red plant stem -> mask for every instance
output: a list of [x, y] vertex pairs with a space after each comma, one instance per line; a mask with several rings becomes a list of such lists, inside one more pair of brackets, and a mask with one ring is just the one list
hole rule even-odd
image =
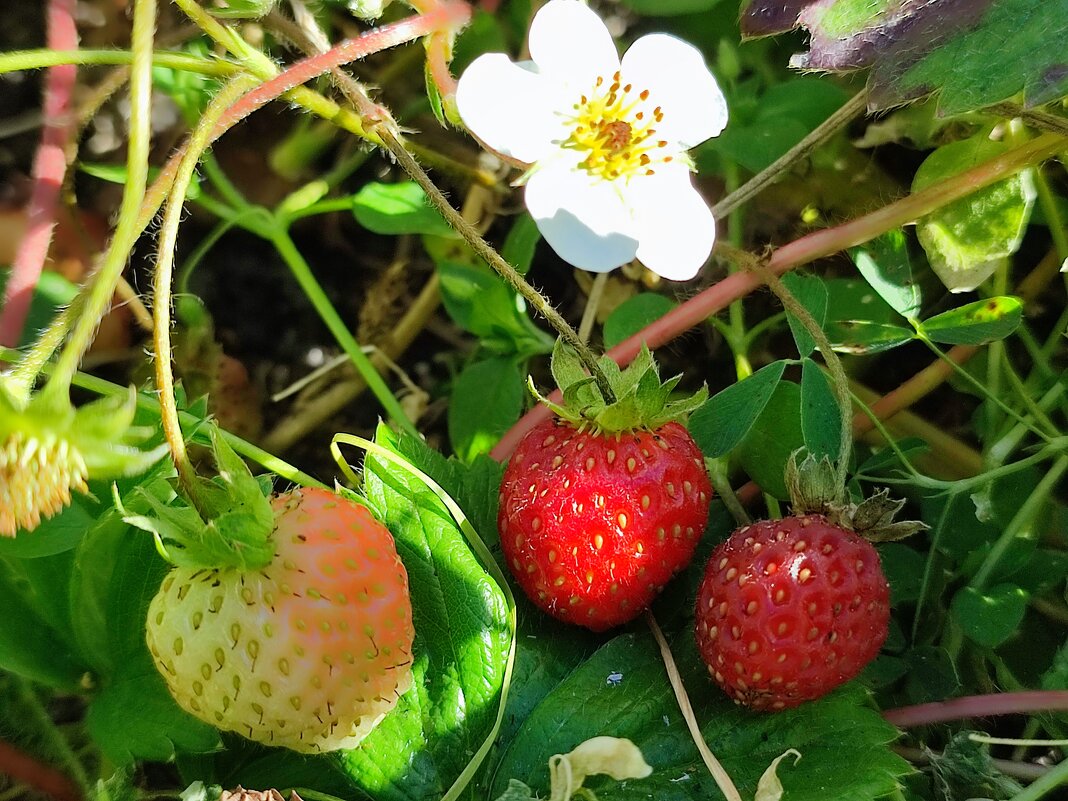
[[1057, 711], [1068, 711], [1068, 691], [1029, 691], [971, 696], [883, 711], [883, 718], [895, 726], [905, 728], [957, 720], [1007, 714], [1033, 714]]
[[[5, 299], [0, 316], [0, 346], [14, 347], [18, 345], [36, 286], [46, 260], [55, 224], [59, 197], [66, 173], [66, 149], [74, 129], [72, 102], [77, 70], [75, 65], [58, 65], [48, 69], [44, 78], [42, 139], [36, 153], [32, 171], [33, 187], [28, 208], [26, 232], [19, 244], [5, 292]], [[76, 0], [50, 0], [47, 12], [47, 47], [52, 50], [77, 50], [78, 36], [74, 17]]]
[[[427, 12], [367, 31], [358, 36], [341, 42], [325, 52], [307, 57], [293, 64], [278, 75], [247, 93], [231, 107], [216, 127], [213, 140], [237, 122], [286, 92], [336, 68], [369, 55], [445, 29], [458, 28], [470, 19], [470, 8], [466, 3], [448, 0], [435, 5]], [[383, 120], [384, 110], [376, 106], [372, 109], [360, 109], [361, 113], [372, 117], [368, 122]]]
[[56, 769], [42, 763], [32, 756], [23, 752], [7, 742], [0, 740], [0, 772], [12, 779], [30, 786], [50, 796], [58, 801], [80, 801], [81, 794], [72, 780]]
[[[1007, 177], [1025, 167], [1055, 155], [1066, 147], [1067, 138], [1053, 134], [1045, 134], [988, 162], [847, 223], [806, 235], [776, 250], [766, 265], [777, 276], [823, 257], [860, 244], [890, 230], [908, 224], [948, 203], [957, 200]], [[762, 282], [753, 273], [737, 272], [700, 293], [607, 352], [620, 366], [629, 363], [638, 353], [643, 343], [654, 349], [667, 343], [761, 286]], [[520, 419], [503, 437], [490, 454], [501, 462], [509, 456], [526, 433], [551, 415], [549, 408], [539, 404]], [[560, 402], [560, 392], [554, 392], [548, 399]]]

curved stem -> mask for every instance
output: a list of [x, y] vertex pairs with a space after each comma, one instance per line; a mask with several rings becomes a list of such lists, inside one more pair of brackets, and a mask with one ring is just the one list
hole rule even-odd
[[[52, 797], [56, 801], [81, 801], [83, 795], [69, 777], [10, 744], [0, 740], [0, 772], [10, 778]], [[14, 798], [20, 798], [23, 794], [17, 791]]]
[[203, 506], [200, 502], [196, 471], [188, 456], [175, 402], [170, 327], [172, 278], [176, 243], [187, 191], [200, 158], [210, 143], [212, 133], [218, 120], [235, 101], [256, 83], [256, 79], [248, 74], [237, 76], [217, 92], [205, 109], [184, 150], [165, 209], [158, 243], [156, 264], [153, 279], [153, 335], [155, 376], [163, 428], [184, 494], [191, 504], [204, 516]]
[[863, 89], [844, 104], [815, 129], [779, 158], [740, 187], [732, 191], [711, 209], [718, 220], [732, 211], [747, 202], [777, 180], [779, 176], [797, 162], [819, 147], [866, 109], [867, 91]]
[[1065, 760], [1036, 780], [1021, 792], [1012, 797], [1011, 801], [1037, 801], [1050, 792], [1068, 783], [1068, 760]]
[[114, 295], [115, 288], [141, 230], [138, 224], [138, 211], [145, 194], [148, 172], [151, 141], [151, 71], [156, 12], [156, 0], [135, 0], [133, 14], [132, 49], [134, 54], [130, 80], [130, 113], [125, 182], [117, 226], [103, 263], [90, 279], [84, 308], [73, 324], [70, 337], [43, 392], [52, 395], [65, 395], [68, 391], [72, 377]]
[[1062, 476], [1068, 469], [1068, 457], [1062, 457], [1048, 470], [1031, 493], [1018, 510], [994, 544], [970, 583], [971, 587], [981, 590], [990, 578], [998, 563], [1015, 539], [1029, 526], [1040, 507], [1048, 498]]
[[[808, 234], [776, 250], [767, 262], [768, 269], [778, 276], [795, 268], [869, 240], [889, 230], [909, 223], [945, 205], [1005, 178], [1024, 168], [1056, 155], [1068, 147], [1068, 137], [1047, 133], [972, 169], [894, 202], [876, 211], [841, 225]], [[761, 282], [755, 275], [737, 272], [700, 293], [608, 351], [607, 355], [621, 365], [628, 363], [636, 356], [643, 344], [654, 349], [666, 344], [760, 286]], [[552, 414], [542, 406], [537, 406], [507, 432], [490, 455], [499, 460], [506, 459], [527, 432]], [[559, 396], [555, 393], [548, 398], [556, 402]]]
[[711, 751], [696, 720], [691, 703], [669, 646], [653, 614], [646, 609], [645, 619], [658, 645], [672, 687], [682, 714], [695, 745], [726, 801], [742, 801], [741, 796], [729, 774]]
[[[36, 49], [11, 52], [0, 54], [0, 74], [53, 67], [62, 65], [83, 66], [125, 66], [133, 63], [134, 55], [131, 51], [112, 49], [53, 50], [49, 49]], [[187, 72], [216, 77], [229, 77], [241, 69], [231, 62], [191, 55], [183, 52], [156, 51], [152, 56], [153, 65]]]
[[772, 272], [757, 258], [745, 252], [732, 247], [724, 254], [740, 263], [746, 269], [755, 272], [781, 301], [783, 305], [800, 323], [817, 344], [830, 373], [840, 415], [840, 442], [836, 465], [836, 487], [839, 500], [844, 498], [853, 438], [852, 425], [853, 407], [848, 378], [840, 361], [823, 330], [811, 314], [796, 298], [777, 275]]
[[1058, 711], [1068, 711], [1068, 691], [1051, 690], [1047, 691], [1029, 691], [971, 696], [898, 708], [882, 712], [885, 720], [900, 728], [906, 728], [960, 720], [1006, 714], [1033, 714]]
[[490, 266], [542, 316], [546, 319], [564, 341], [574, 349], [595, 381], [606, 403], [615, 402], [615, 396], [593, 353], [567, 321], [555, 310], [547, 299], [524, 279], [522, 275], [486, 242], [479, 233], [449, 202], [414, 158], [390, 131], [382, 131], [382, 137], [385, 147], [392, 153], [403, 170], [422, 187], [429, 201], [461, 236], [481, 259]]

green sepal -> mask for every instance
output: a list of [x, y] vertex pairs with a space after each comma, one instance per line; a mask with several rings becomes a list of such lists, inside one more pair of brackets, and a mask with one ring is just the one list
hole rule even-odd
[[188, 505], [172, 505], [173, 496], [162, 500], [141, 487], [136, 492], [148, 503], [152, 513], [145, 515], [130, 515], [120, 508], [127, 523], [153, 534], [159, 551], [164, 558], [179, 566], [254, 570], [270, 563], [274, 555], [273, 533], [274, 517], [269, 500], [264, 496], [261, 485], [216, 429], [211, 428], [212, 451], [219, 473], [213, 478], [197, 477], [197, 498], [201, 512]]
[[77, 408], [65, 397], [40, 392], [24, 403], [0, 379], [0, 442], [17, 433], [38, 441], [64, 440], [83, 462], [89, 479], [114, 479], [143, 474], [167, 454], [165, 442], [146, 451], [142, 445], [156, 433], [152, 427], [133, 425], [137, 403], [136, 391], [131, 385], [124, 393], [103, 397]]
[[672, 400], [672, 395], [682, 376], [661, 381], [658, 367], [648, 347], [644, 346], [632, 362], [622, 370], [611, 358], [603, 357], [597, 363], [616, 397], [614, 402], [606, 403], [594, 378], [588, 374], [576, 352], [559, 339], [552, 353], [551, 370], [563, 396], [563, 406], [549, 403], [535, 391], [534, 396], [551, 407], [556, 414], [578, 426], [591, 425], [599, 430], [610, 433], [636, 429], [655, 429], [670, 421], [683, 419], [707, 399], [707, 388], [703, 387], [692, 395]]
[[794, 512], [800, 514], [812, 512], [830, 514], [843, 507], [843, 488], [838, 486], [836, 468], [827, 456], [818, 459], [810, 453], [800, 460], [803, 449], [798, 449], [791, 454], [785, 468], [785, 482]]
[[799, 461], [803, 448], [793, 452], [785, 468], [785, 479], [794, 514], [816, 513], [824, 515], [834, 524], [852, 531], [872, 542], [878, 543], [901, 540], [929, 527], [920, 521], [894, 521], [894, 517], [905, 506], [905, 501], [891, 498], [886, 488], [857, 504], [847, 501], [838, 486], [835, 467], [826, 455], [818, 460], [810, 453]]

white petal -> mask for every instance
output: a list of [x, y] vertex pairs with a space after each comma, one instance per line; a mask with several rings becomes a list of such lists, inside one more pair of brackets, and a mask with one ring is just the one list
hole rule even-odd
[[578, 92], [589, 92], [598, 76], [608, 79], [619, 69], [620, 61], [612, 36], [600, 18], [582, 0], [551, 0], [534, 16], [528, 38], [529, 51], [540, 72], [563, 84], [578, 87]]
[[492, 149], [524, 162], [535, 162], [552, 148], [551, 141], [560, 136], [560, 118], [554, 113], [553, 86], [532, 69], [512, 62], [504, 54], [490, 53], [478, 57], [464, 72], [457, 83], [456, 101], [460, 116], [470, 131]]
[[679, 143], [684, 151], [718, 134], [726, 127], [728, 116], [725, 98], [699, 51], [690, 44], [667, 34], [651, 34], [638, 38], [623, 56], [621, 70], [623, 82], [632, 84], [635, 92], [649, 90], [648, 108], [661, 107], [663, 119], [656, 127], [656, 138]]
[[659, 165], [654, 175], [635, 179], [627, 186], [627, 199], [634, 210], [639, 238], [637, 257], [646, 267], [663, 277], [672, 280], [687, 280], [694, 277], [710, 256], [716, 237], [715, 221], [709, 207], [693, 185], [692, 176], [684, 165]]
[[597, 272], [606, 272], [632, 260], [639, 245], [633, 217], [616, 186], [573, 167], [573, 159], [561, 158], [544, 163], [532, 174], [525, 188], [526, 204], [544, 238], [562, 259], [579, 268]]

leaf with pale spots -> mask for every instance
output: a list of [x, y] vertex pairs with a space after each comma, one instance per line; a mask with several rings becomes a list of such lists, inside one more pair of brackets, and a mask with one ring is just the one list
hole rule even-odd
[[[599, 797], [622, 801], [708, 801], [722, 797], [700, 758], [680, 714], [655, 643], [648, 634], [628, 634], [613, 639], [567, 677], [532, 712], [497, 766], [494, 795], [504, 793], [511, 778], [524, 782], [544, 797], [548, 783], [544, 763], [550, 756], [605, 732], [634, 741], [654, 770], [650, 777], [617, 784], [608, 779], [590, 779], [587, 784]], [[692, 636], [684, 635], [672, 645], [704, 735], [745, 798], [753, 798], [761, 777], [771, 762], [792, 747], [805, 754], [801, 761], [779, 771], [786, 798], [795, 801], [826, 801], [830, 787], [835, 798], [870, 799], [893, 793], [900, 777], [912, 771], [907, 762], [888, 749], [897, 732], [869, 706], [865, 690], [853, 683], [819, 700], [772, 715], [756, 715], [731, 703], [710, 681], [694, 649]], [[604, 680], [610, 673], [620, 676], [615, 684]]]

